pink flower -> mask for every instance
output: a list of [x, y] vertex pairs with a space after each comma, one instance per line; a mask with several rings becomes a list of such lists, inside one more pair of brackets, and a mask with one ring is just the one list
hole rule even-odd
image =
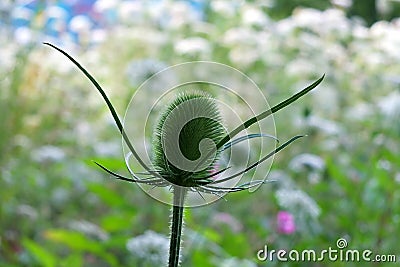
[[291, 234], [295, 232], [296, 228], [294, 218], [292, 214], [286, 211], [279, 211], [277, 215], [277, 230], [279, 233], [286, 234]]

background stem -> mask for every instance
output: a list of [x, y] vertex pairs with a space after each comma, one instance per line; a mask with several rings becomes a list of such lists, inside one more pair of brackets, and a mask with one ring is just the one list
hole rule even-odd
[[172, 213], [172, 220], [170, 240], [169, 262], [168, 267], [175, 267], [179, 266], [180, 243], [181, 239], [183, 222], [184, 200], [186, 195], [187, 189], [179, 186], [174, 186], [173, 191], [174, 200], [173, 204]]

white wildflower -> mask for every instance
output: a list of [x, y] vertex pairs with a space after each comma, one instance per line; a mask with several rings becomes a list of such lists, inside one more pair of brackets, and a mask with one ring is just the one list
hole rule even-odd
[[119, 155], [120, 151], [120, 144], [115, 142], [96, 142], [96, 144], [94, 148], [95, 150], [96, 155], [103, 156], [115, 156]]
[[258, 50], [251, 47], [241, 46], [240, 46], [231, 50], [229, 54], [229, 58], [232, 63], [239, 66], [243, 67], [247, 67], [249, 66], [259, 59], [260, 59], [260, 55]]
[[59, 6], [50, 6], [45, 9], [45, 15], [47, 19], [52, 18], [61, 20], [65, 20], [67, 19], [69, 14], [68, 13], [65, 9]]
[[73, 230], [77, 231], [89, 236], [94, 237], [100, 240], [107, 240], [109, 237], [108, 233], [106, 232], [97, 225], [88, 221], [84, 220], [80, 220], [76, 221], [73, 221], [69, 223], [69, 228]]
[[236, 28], [232, 28], [227, 31], [224, 35], [222, 39], [223, 44], [231, 46], [235, 46], [241, 44], [246, 44], [253, 45], [257, 43], [258, 36], [257, 32], [251, 29], [243, 27], [240, 27]]
[[169, 241], [167, 237], [158, 233], [148, 230], [142, 235], [137, 236], [128, 240], [126, 244], [127, 250], [140, 259], [156, 266], [161, 266], [167, 262], [167, 258], [169, 246]]
[[118, 1], [116, 0], [96, 0], [93, 7], [94, 10], [100, 13], [107, 12], [105, 11], [111, 10], [116, 8], [118, 4]]
[[241, 15], [242, 19], [242, 23], [245, 25], [265, 26], [268, 22], [269, 20], [265, 13], [261, 10], [254, 7], [246, 7], [242, 9], [242, 13]]
[[234, 3], [234, 1], [218, 0], [214, 1], [210, 1], [210, 7], [212, 11], [219, 14], [220, 15], [228, 17], [231, 17], [235, 15], [236, 9]]
[[307, 153], [303, 153], [296, 156], [291, 160], [289, 164], [289, 168], [295, 171], [300, 171], [304, 169], [305, 168], [309, 168], [313, 170], [321, 171], [325, 168], [325, 164], [324, 160], [320, 157], [316, 155]]
[[292, 210], [298, 210], [306, 213], [312, 217], [317, 217], [320, 213], [320, 209], [316, 202], [304, 192], [302, 190], [294, 189], [280, 189], [276, 191], [275, 195], [280, 206]]
[[33, 41], [34, 37], [34, 33], [33, 32], [30, 28], [26, 27], [18, 27], [14, 32], [14, 37], [17, 43], [22, 44], [27, 44]]
[[373, 112], [373, 109], [371, 105], [367, 103], [361, 102], [347, 109], [346, 113], [346, 117], [351, 120], [357, 121], [361, 121], [366, 119], [371, 116], [372, 116]]
[[393, 92], [386, 96], [378, 100], [377, 105], [383, 114], [389, 117], [393, 117], [400, 114], [400, 93], [393, 91]]
[[319, 130], [329, 135], [337, 135], [343, 132], [343, 130], [341, 126], [337, 123], [333, 121], [321, 118], [319, 116], [313, 115], [308, 118], [307, 123], [308, 126]]
[[107, 34], [106, 30], [102, 29], [94, 29], [92, 30], [91, 31], [91, 39], [93, 43], [101, 43], [107, 39]]
[[20, 6], [18, 6], [14, 8], [11, 13], [11, 17], [16, 20], [19, 19], [27, 21], [27, 22], [31, 20], [34, 15], [34, 12], [30, 9], [26, 7]]
[[397, 172], [395, 175], [394, 181], [395, 180], [399, 185], [400, 183], [400, 172]]
[[37, 219], [38, 215], [38, 214], [37, 210], [33, 207], [29, 205], [25, 204], [20, 204], [22, 205], [18, 205], [16, 209], [18, 214], [26, 216], [31, 220], [33, 220]]
[[144, 6], [145, 2], [143, 1], [122, 1], [118, 6], [118, 14], [122, 21], [125, 22], [129, 23], [129, 22], [133, 23], [137, 23], [145, 21], [144, 20], [145, 8]]
[[57, 162], [63, 160], [65, 157], [65, 152], [60, 148], [50, 145], [46, 145], [32, 151], [32, 159], [38, 162], [52, 161]]
[[187, 38], [176, 42], [174, 48], [177, 54], [193, 56], [197, 55], [204, 56], [209, 54], [211, 50], [211, 48], [210, 44], [206, 39], [199, 37], [190, 37], [192, 38]]
[[334, 5], [344, 8], [349, 8], [352, 4], [352, 0], [331, 0], [331, 3]]
[[78, 15], [78, 16], [73, 17], [70, 22], [69, 29], [70, 27], [71, 31], [79, 33], [82, 32], [89, 32], [93, 25], [92, 21], [86, 16], [82, 15]]
[[171, 29], [178, 29], [186, 25], [194, 24], [194, 23], [199, 21], [201, 20], [200, 15], [199, 13], [195, 12], [195, 11], [190, 5], [188, 2], [180, 1], [171, 1], [167, 7], [167, 13], [168, 21], [166, 22], [167, 26]]
[[[161, 61], [156, 60], [152, 59], [148, 58], [150, 59], [135, 60], [131, 61], [128, 65], [126, 72], [127, 77], [129, 81], [132, 86], [137, 87], [139, 86], [148, 79], [157, 73], [167, 68], [167, 64]], [[160, 76], [164, 76], [166, 75], [162, 75]], [[159, 84], [163, 84], [165, 83], [161, 83]]]
[[296, 156], [290, 161], [289, 166], [290, 169], [296, 172], [300, 172], [306, 170], [308, 171], [308, 181], [312, 184], [314, 184], [319, 183], [322, 177], [322, 173], [325, 168], [325, 164], [324, 160], [320, 157], [316, 155], [305, 153]]
[[291, 76], [301, 77], [308, 76], [315, 74], [319, 71], [315, 67], [315, 63], [305, 58], [298, 58], [291, 61], [286, 65], [285, 70], [286, 73]]

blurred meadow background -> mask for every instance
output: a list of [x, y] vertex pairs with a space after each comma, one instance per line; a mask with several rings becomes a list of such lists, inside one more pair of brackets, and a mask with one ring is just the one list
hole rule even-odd
[[[123, 158], [120, 136], [99, 94], [82, 74], [63, 56], [42, 44], [45, 40], [61, 47], [76, 57], [99, 81], [122, 117], [133, 93], [150, 76], [168, 66], [194, 60], [216, 61], [237, 68], [255, 81], [273, 106], [326, 73], [325, 81], [313, 92], [274, 116], [278, 138], [284, 141], [297, 134], [309, 134], [278, 154], [267, 179], [275, 180], [251, 194], [246, 191], [227, 195], [225, 199], [204, 207], [187, 210], [181, 266], [360, 266], [360, 263], [332, 262], [262, 262], [255, 257], [260, 249], [314, 249], [318, 251], [336, 247], [336, 239], [346, 238], [349, 249], [370, 249], [375, 254], [393, 254], [400, 258], [400, 49], [400, 2], [396, 0], [328, 0], [180, 1], [161, 0], [141, 1], [103, 0], [5, 1], [0, 4], [0, 266], [162, 266], [168, 246], [169, 207], [152, 199], [137, 186], [112, 179], [91, 161], [96, 160], [120, 173], [127, 174]], [[361, 263], [361, 266], [390, 266], [394, 263], [374, 263]], [[136, 121], [138, 128], [144, 123]]]

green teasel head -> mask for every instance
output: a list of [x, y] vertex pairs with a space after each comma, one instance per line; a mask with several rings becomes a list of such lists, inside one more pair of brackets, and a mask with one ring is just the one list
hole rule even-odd
[[164, 179], [176, 185], [187, 187], [194, 187], [200, 185], [209, 183], [210, 174], [213, 170], [220, 152], [217, 148], [217, 145], [227, 133], [224, 128], [216, 99], [205, 93], [200, 91], [194, 91], [181, 93], [170, 103], [166, 107], [160, 116], [154, 132], [152, 144], [153, 157], [152, 162], [155, 169]]

